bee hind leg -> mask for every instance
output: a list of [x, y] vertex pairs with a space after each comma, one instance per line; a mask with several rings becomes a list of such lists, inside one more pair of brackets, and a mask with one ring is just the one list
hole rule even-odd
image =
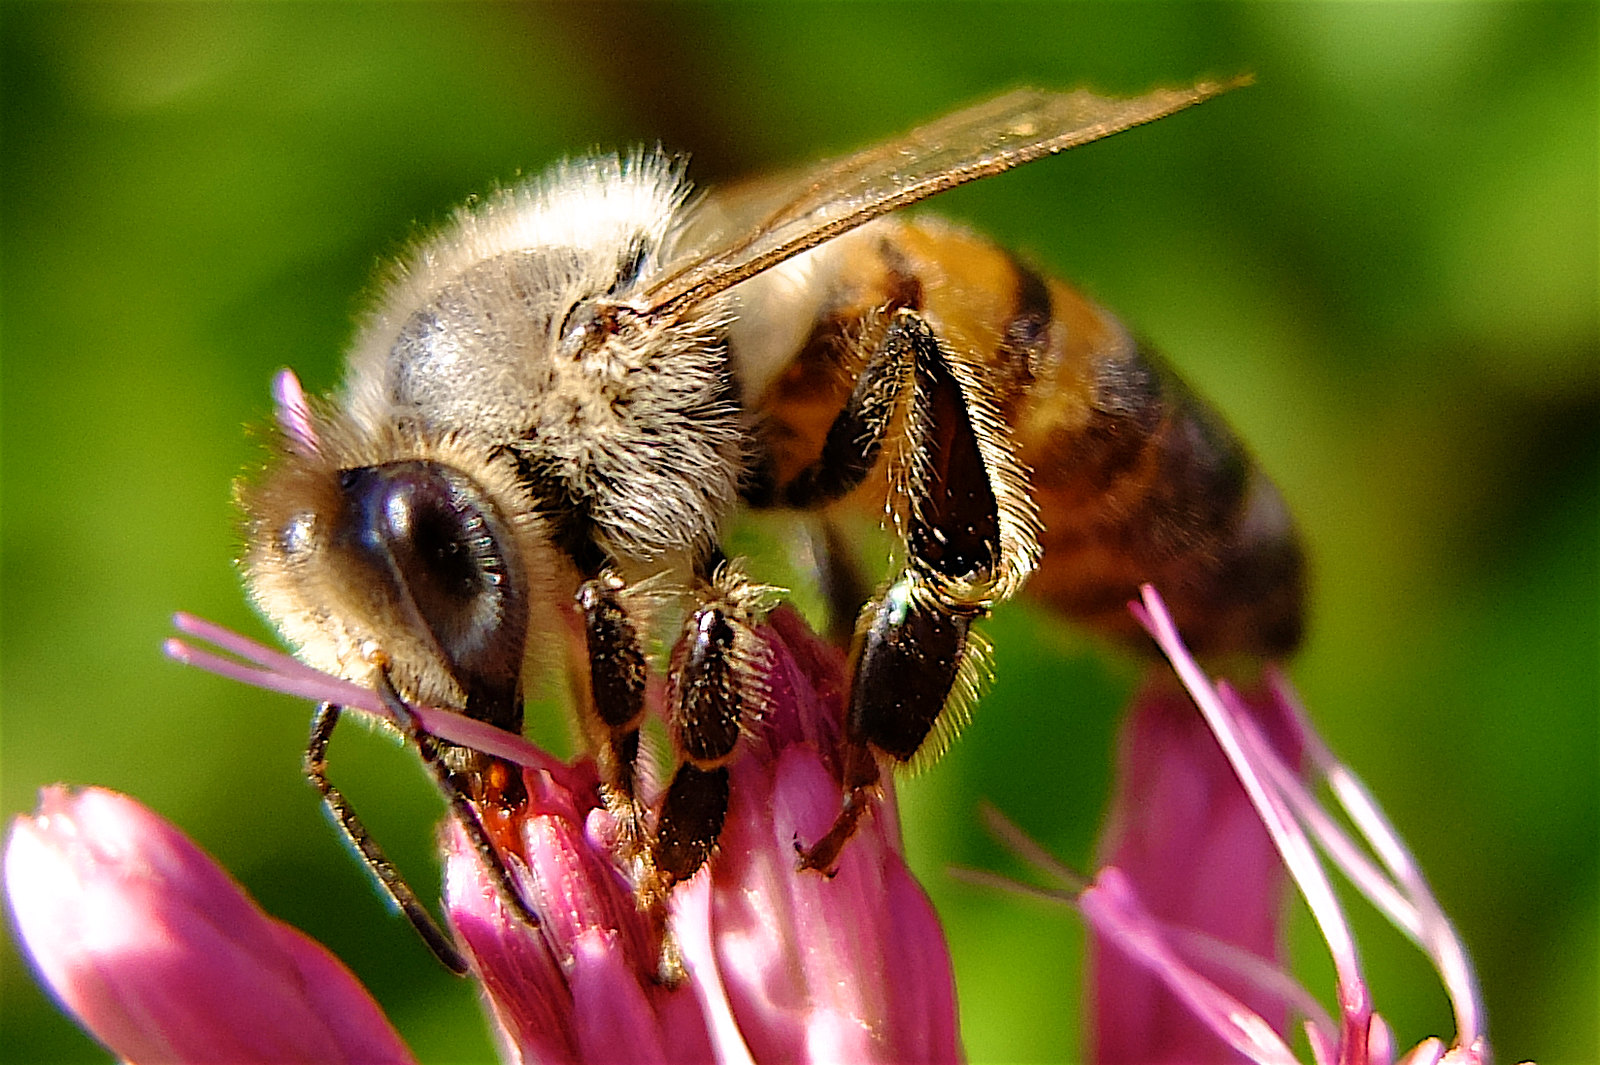
[[905, 566], [882, 594], [862, 612], [853, 650], [853, 679], [845, 726], [841, 810], [829, 831], [809, 848], [796, 844], [801, 866], [829, 874], [870, 804], [880, 779], [879, 753], [903, 764], [918, 756], [938, 726], [957, 727], [976, 696], [984, 668], [985, 647], [971, 629], [998, 596], [1005, 560], [1002, 539], [1002, 513], [991, 464], [980, 438], [983, 427], [932, 328], [912, 310], [897, 311], [883, 342], [894, 360], [910, 362], [914, 383], [908, 415], [905, 480], [910, 497]]
[[[899, 318], [893, 319], [857, 374], [851, 393], [828, 429], [820, 455], [760, 505], [780, 505], [800, 510], [817, 510], [857, 489], [876, 465], [901, 406], [916, 353]], [[842, 644], [850, 641], [861, 605], [869, 598], [869, 590], [853, 562], [848, 547], [836, 526], [824, 516], [818, 518], [811, 532], [811, 551], [817, 562], [817, 577], [828, 606], [830, 639]]]
[[843, 497], [860, 485], [875, 466], [902, 401], [915, 353], [902, 323], [912, 312], [900, 312], [891, 322], [857, 376], [852, 391], [827, 432], [820, 456], [783, 485], [776, 501], [797, 509], [813, 509]]

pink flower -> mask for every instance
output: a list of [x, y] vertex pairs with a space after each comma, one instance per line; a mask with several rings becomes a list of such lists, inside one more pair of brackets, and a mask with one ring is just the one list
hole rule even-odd
[[451, 923], [482, 984], [506, 1060], [550, 1062], [706, 1062], [714, 1058], [698, 980], [685, 989], [670, 990], [653, 979], [658, 944], [628, 885], [610, 859], [606, 844], [608, 821], [591, 765], [585, 762], [563, 777], [544, 770], [523, 773], [530, 800], [514, 828], [521, 857], [507, 859], [520, 891], [543, 922], [537, 929], [507, 910], [463, 831], [453, 824], [447, 836], [446, 901]]
[[[1102, 838], [1101, 861], [1136, 886], [1143, 908], [1169, 926], [1181, 927], [1242, 949], [1275, 965], [1282, 960], [1279, 938], [1287, 875], [1271, 839], [1203, 720], [1183, 693], [1154, 683], [1136, 701], [1118, 745], [1118, 794]], [[1091, 938], [1095, 1060], [1102, 1063], [1197, 1065], [1205, 1060], [1234, 1061], [1201, 1017], [1173, 995], [1161, 978], [1119, 947], [1114, 937], [1098, 934]], [[1298, 764], [1299, 738], [1295, 723], [1270, 699], [1249, 708], [1288, 765]], [[1280, 1031], [1288, 1018], [1285, 1001], [1245, 982], [1223, 977], [1218, 981]]]
[[698, 876], [672, 894], [672, 923], [690, 979], [687, 988], [671, 992], [651, 979], [654, 938], [606, 854], [610, 828], [589, 767], [585, 781], [529, 771], [530, 814], [519, 828], [529, 864], [513, 871], [545, 925], [536, 931], [507, 914], [461, 832], [451, 833], [446, 892], [451, 919], [487, 991], [498, 1028], [511, 1060], [639, 1062], [949, 1062], [961, 1059], [951, 962], [936, 915], [902, 860], [890, 796], [846, 848], [834, 878], [798, 872], [795, 840], [820, 838], [838, 809], [839, 787], [833, 760], [845, 686], [843, 657], [810, 634], [796, 613], [780, 608], [764, 630], [772, 653], [768, 681], [772, 710], [733, 770], [732, 805], [711, 874]]
[[[1298, 1013], [1317, 1065], [1484, 1065], [1491, 1057], [1470, 959], [1405, 847], [1358, 779], [1321, 742], [1280, 678], [1272, 677], [1264, 697], [1248, 702], [1224, 682], [1210, 681], [1186, 649], [1158, 594], [1147, 586], [1135, 613], [1169, 659], [1201, 715], [1184, 717], [1174, 699], [1152, 689], [1140, 702], [1124, 733], [1121, 774], [1105, 868], [1087, 886], [1005, 825], [999, 830], [1059, 886], [1049, 893], [1072, 900], [1088, 921], [1095, 937], [1094, 1008], [1097, 1024], [1091, 1056], [1097, 1061], [1294, 1063], [1287, 1018]], [[1318, 851], [1431, 958], [1456, 1010], [1455, 1042], [1428, 1039], [1397, 1059], [1391, 1034], [1371, 1001], [1351, 931]], [[1305, 900], [1330, 949], [1336, 973], [1338, 1014], [1332, 1017], [1280, 966], [1279, 935], [1285, 872]], [[1352, 835], [1313, 795], [1323, 785], [1356, 832]]]
[[[845, 850], [835, 878], [800, 871], [793, 841], [819, 837], [839, 806], [833, 757], [846, 684], [842, 656], [813, 637], [795, 614], [781, 608], [760, 631], [770, 647], [770, 710], [734, 769], [732, 809], [712, 867], [673, 892], [671, 922], [689, 980], [672, 990], [652, 979], [660, 940], [613, 860], [611, 824], [590, 762], [567, 766], [518, 738], [444, 711], [418, 709], [421, 726], [451, 742], [470, 744], [522, 765], [530, 801], [495, 838], [512, 840], [504, 862], [540, 926], [508, 914], [473, 849], [455, 825], [446, 834], [446, 907], [457, 938], [483, 988], [506, 1060], [521, 1062], [941, 1062], [961, 1059], [950, 962], [938, 921], [901, 857], [891, 794]], [[75, 798], [50, 788], [37, 815], [17, 821], [5, 862], [8, 895], [35, 965], [66, 1007], [118, 1055], [132, 1061], [404, 1061], [407, 1051], [364, 991], [324, 950], [264, 914], [192, 843], [132, 800], [97, 790]], [[383, 714], [374, 695], [195, 618], [179, 617], [179, 628], [240, 657], [243, 663], [174, 641], [173, 656], [266, 687]]]
[[128, 797], [97, 788], [76, 792], [54, 786], [43, 790], [37, 814], [15, 820], [5, 854], [5, 883], [14, 921], [40, 974], [64, 1006], [121, 1059], [136, 1062], [409, 1062], [412, 1058], [373, 1000], [350, 972], [320, 945], [262, 912], [226, 873], [176, 829]]
[[[821, 839], [839, 809], [838, 767], [833, 758], [847, 684], [842, 655], [810, 634], [796, 613], [782, 608], [769, 619], [776, 659], [769, 680], [773, 703], [797, 710], [770, 716], [754, 757], [741, 758], [733, 767], [733, 803], [715, 875], [676, 900], [687, 954], [703, 970], [713, 964], [756, 1061], [795, 1060], [822, 1062], [949, 1062], [961, 1059], [952, 966], [936, 913], [903, 861], [891, 793], [842, 852], [835, 876], [795, 875], [795, 841]], [[710, 895], [703, 931], [700, 910], [696, 891]]]

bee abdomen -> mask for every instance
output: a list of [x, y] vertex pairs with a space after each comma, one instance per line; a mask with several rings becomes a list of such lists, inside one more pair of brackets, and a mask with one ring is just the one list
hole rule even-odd
[[1034, 402], [1023, 401], [1019, 421], [1023, 459], [1032, 467], [1034, 492], [1043, 520], [1043, 562], [1028, 588], [1033, 597], [1109, 633], [1132, 636], [1137, 633], [1126, 607], [1143, 583], [1153, 584], [1164, 596], [1189, 644], [1199, 652], [1285, 656], [1297, 647], [1303, 629], [1304, 557], [1291, 520], [1279, 494], [1220, 417], [1152, 355], [1135, 344], [1115, 322], [1065, 286], [1050, 285], [1053, 303], [1074, 302], [1080, 323], [1087, 309], [1098, 319], [1098, 336], [1057, 332], [1053, 350], [1033, 362], [1054, 379], [1033, 381]]

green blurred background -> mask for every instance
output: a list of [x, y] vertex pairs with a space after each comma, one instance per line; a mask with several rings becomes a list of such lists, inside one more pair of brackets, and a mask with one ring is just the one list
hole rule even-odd
[[[340, 350], [378, 262], [464, 197], [590, 147], [655, 142], [694, 153], [693, 173], [712, 182], [853, 147], [1018, 83], [1129, 92], [1251, 70], [1259, 84], [1191, 113], [951, 194], [936, 204], [1083, 285], [1159, 346], [1236, 421], [1301, 516], [1317, 562], [1314, 634], [1293, 672], [1325, 735], [1371, 784], [1411, 842], [1477, 958], [1501, 1060], [1600, 1061], [1597, 1027], [1597, 606], [1597, 8], [1591, 4], [921, 6], [8, 5], [1, 8], [3, 315], [3, 812], [9, 819], [47, 782], [99, 783], [134, 794], [181, 825], [227, 864], [270, 910], [329, 944], [366, 980], [424, 1061], [490, 1058], [471, 987], [447, 976], [380, 902], [327, 826], [298, 768], [309, 707], [171, 665], [158, 652], [175, 608], [266, 636], [237, 588], [230, 480], [258, 456], [271, 372], [292, 364], [315, 391], [337, 382]], [[903, 787], [910, 856], [948, 923], [972, 1060], [984, 1063], [1076, 1058], [1082, 933], [1071, 913], [954, 883], [949, 866], [1006, 867], [976, 827], [976, 803], [989, 798], [1072, 864], [1089, 864], [1117, 717], [1138, 675], [1053, 619], [1016, 606], [994, 620], [1000, 680], [946, 761]], [[356, 729], [335, 745], [335, 774], [414, 882], [427, 888], [436, 800], [408, 754]], [[1428, 965], [1375, 915], [1355, 909], [1376, 1000], [1405, 1044], [1452, 1027]], [[1, 1058], [10, 1061], [104, 1060], [38, 990], [9, 940], [4, 949]], [[1301, 919], [1293, 940], [1306, 978], [1331, 988], [1323, 955]]]

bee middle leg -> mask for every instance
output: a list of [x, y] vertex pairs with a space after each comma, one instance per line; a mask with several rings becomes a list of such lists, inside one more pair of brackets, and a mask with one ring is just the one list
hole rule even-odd
[[692, 877], [708, 860], [721, 833], [729, 801], [729, 763], [735, 758], [740, 738], [766, 713], [768, 649], [754, 631], [762, 611], [766, 588], [750, 583], [734, 566], [722, 561], [702, 582], [699, 605], [687, 616], [668, 679], [668, 730], [679, 761], [660, 808], [653, 841], [658, 888], [664, 894], [674, 884]]
[[[1006, 566], [1026, 566], [1026, 558], [1007, 559], [1002, 533], [1003, 517], [992, 460], [980, 440], [981, 418], [932, 328], [913, 310], [897, 311], [870, 366], [879, 365], [881, 378], [900, 383], [893, 400], [906, 403], [904, 479], [910, 493], [905, 565], [884, 591], [861, 615], [853, 651], [853, 680], [845, 725], [841, 811], [827, 834], [807, 849], [797, 844], [802, 867], [828, 872], [857, 828], [880, 781], [879, 753], [904, 764], [917, 755], [940, 720], [957, 723], [976, 697], [987, 652], [971, 629], [1000, 595]], [[879, 439], [854, 434], [861, 453], [874, 459], [893, 418], [893, 409], [873, 418]], [[834, 426], [860, 419], [848, 406]]]
[[726, 768], [751, 717], [760, 715], [765, 704], [761, 674], [766, 650], [753, 631], [764, 589], [747, 581], [736, 569], [722, 562], [701, 578], [698, 602], [687, 618], [671, 664], [667, 694], [667, 725], [679, 764], [663, 798], [653, 836], [646, 833], [635, 784], [640, 728], [646, 710], [645, 691], [647, 668], [636, 625], [627, 610], [623, 582], [608, 575], [584, 583], [577, 598], [585, 617], [595, 715], [608, 732], [600, 752], [601, 772], [615, 810], [633, 821], [632, 857], [647, 865], [641, 880], [653, 875], [660, 888], [642, 884], [643, 894], [664, 893], [672, 883], [691, 877], [704, 862], [720, 833], [728, 789]]

